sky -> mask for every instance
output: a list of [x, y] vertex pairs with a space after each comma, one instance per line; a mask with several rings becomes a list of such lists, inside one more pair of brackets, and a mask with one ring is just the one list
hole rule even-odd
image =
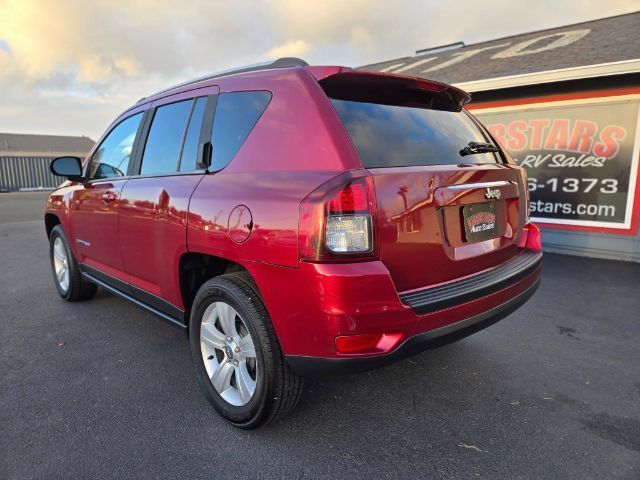
[[286, 56], [300, 56], [310, 63], [355, 66], [411, 55], [417, 50], [459, 41], [467, 44], [639, 10], [640, 0], [462, 0], [458, 1], [426, 0], [320, 0], [224, 1], [212, 0], [172, 1], [131, 0], [127, 1], [85, 0], [0, 0], [0, 132], [76, 135], [86, 135], [96, 140], [115, 117], [140, 98], [177, 83], [220, 70]]

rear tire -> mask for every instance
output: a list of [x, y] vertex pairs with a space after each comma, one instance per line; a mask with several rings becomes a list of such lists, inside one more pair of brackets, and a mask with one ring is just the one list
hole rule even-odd
[[302, 393], [303, 379], [292, 371], [284, 359], [272, 323], [256, 287], [248, 273], [240, 272], [219, 276], [204, 283], [195, 297], [189, 326], [192, 356], [198, 380], [206, 397], [220, 415], [233, 425], [245, 429], [252, 429], [283, 417], [294, 408]]
[[83, 279], [77, 261], [70, 248], [63, 230], [61, 226], [57, 225], [52, 230], [50, 236], [50, 246], [49, 250], [52, 270], [55, 284], [59, 294], [65, 300], [71, 302], [86, 300], [92, 298], [95, 294], [98, 286]]

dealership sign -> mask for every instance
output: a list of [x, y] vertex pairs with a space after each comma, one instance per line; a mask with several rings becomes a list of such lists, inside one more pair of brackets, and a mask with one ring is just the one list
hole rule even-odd
[[634, 199], [638, 176], [640, 97], [629, 96], [622, 99], [595, 99], [482, 109], [474, 109], [473, 112], [526, 170], [528, 175], [532, 218], [537, 221], [552, 224], [621, 229], [631, 229], [634, 211]]

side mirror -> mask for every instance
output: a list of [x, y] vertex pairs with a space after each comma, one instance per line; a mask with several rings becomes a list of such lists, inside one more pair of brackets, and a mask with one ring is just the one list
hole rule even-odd
[[82, 166], [80, 158], [71, 156], [69, 156], [54, 158], [50, 165], [50, 171], [55, 175], [67, 178], [72, 181], [82, 181]]

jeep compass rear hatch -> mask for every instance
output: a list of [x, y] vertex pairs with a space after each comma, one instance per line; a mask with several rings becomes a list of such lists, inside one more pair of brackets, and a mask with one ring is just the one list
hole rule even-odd
[[398, 291], [406, 291], [459, 279], [502, 264], [518, 253], [517, 243], [525, 218], [523, 207], [526, 203], [526, 193], [522, 169], [506, 161], [484, 128], [462, 108], [471, 96], [454, 87], [416, 78], [351, 71], [343, 71], [326, 77], [319, 82], [347, 130], [363, 164], [373, 176], [379, 211], [378, 234], [380, 260], [388, 267]]

